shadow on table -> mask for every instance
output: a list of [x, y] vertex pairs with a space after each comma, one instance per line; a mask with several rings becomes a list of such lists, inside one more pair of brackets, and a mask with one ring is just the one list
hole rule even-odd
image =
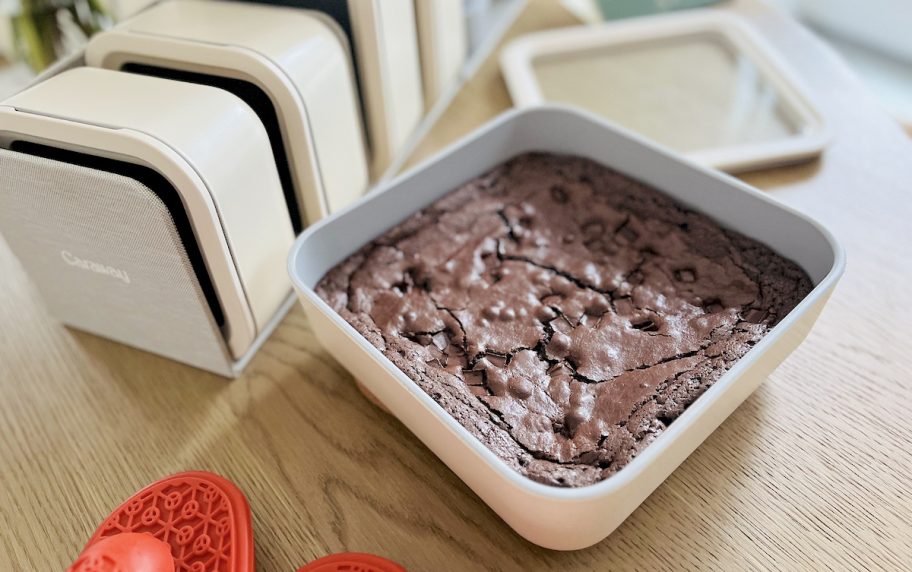
[[145, 418], [150, 424], [149, 429], [154, 433], [158, 422], [173, 422], [179, 419], [181, 424], [190, 427], [204, 418], [209, 407], [218, 401], [219, 397], [230, 389], [231, 380], [181, 364], [160, 356], [124, 345], [89, 333], [67, 328], [76, 344], [90, 363], [98, 383], [103, 383], [106, 392], [119, 392], [118, 399], [122, 399], [124, 407]]
[[821, 171], [825, 158], [825, 154], [824, 157], [771, 169], [761, 169], [737, 174], [738, 178], [750, 185], [765, 191], [775, 191], [777, 187], [789, 186], [812, 180]]

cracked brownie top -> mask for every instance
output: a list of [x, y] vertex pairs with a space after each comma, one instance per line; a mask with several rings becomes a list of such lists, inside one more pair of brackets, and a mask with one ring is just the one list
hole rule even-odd
[[811, 290], [810, 278], [794, 264], [764, 246], [679, 205], [663, 194], [589, 160], [568, 156], [528, 154], [516, 158], [457, 189], [371, 242], [332, 270], [319, 283], [316, 292], [407, 375], [504, 461], [529, 478], [557, 486], [579, 486], [597, 482], [624, 467]]

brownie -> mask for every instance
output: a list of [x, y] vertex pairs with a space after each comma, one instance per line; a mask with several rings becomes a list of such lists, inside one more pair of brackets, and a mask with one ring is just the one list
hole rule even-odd
[[456, 189], [371, 242], [327, 273], [317, 286], [317, 294], [480, 441], [519, 473], [549, 485], [572, 487], [596, 483], [624, 467], [753, 346], [813, 288], [808, 276], [795, 264], [765, 246], [684, 207], [653, 189], [585, 158], [547, 154], [523, 154]]

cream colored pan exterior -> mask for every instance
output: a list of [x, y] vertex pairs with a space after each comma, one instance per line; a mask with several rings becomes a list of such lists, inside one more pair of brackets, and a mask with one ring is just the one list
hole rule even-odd
[[467, 56], [468, 40], [466, 25], [466, 16], [462, 0], [415, 0], [415, 8], [426, 109], [432, 109], [437, 100], [458, 80]]
[[86, 48], [85, 58], [88, 65], [116, 70], [128, 63], [137, 63], [249, 81], [268, 94], [277, 112], [299, 206], [305, 217], [304, 224], [312, 223], [361, 196], [368, 186], [368, 170], [362, 126], [346, 40], [334, 22], [317, 12], [256, 4], [184, 0], [159, 3], [111, 30], [95, 36]]
[[180, 194], [224, 313], [228, 347], [236, 359], [244, 355], [261, 329], [267, 325], [281, 306], [290, 289], [284, 267], [286, 253], [294, 238], [265, 131], [258, 117], [238, 98], [222, 90], [190, 84], [90, 68], [79, 68], [61, 73], [14, 96], [0, 105], [0, 143], [20, 139], [148, 166], [165, 176]]
[[[323, 346], [519, 534], [535, 544], [558, 550], [584, 549], [608, 536], [774, 369], [801, 342], [813, 324], [844, 269], [844, 252], [829, 233], [807, 217], [733, 178], [701, 166], [589, 114], [565, 108], [541, 107], [509, 112], [417, 168], [301, 234], [289, 257], [289, 272], [314, 331]], [[328, 270], [379, 234], [468, 180], [518, 154], [533, 150], [582, 155], [640, 180], [793, 259], [808, 272], [816, 287], [802, 302], [623, 470], [598, 484], [577, 488], [555, 488], [525, 478], [500, 460], [314, 293], [315, 285]]]
[[370, 141], [373, 171], [380, 174], [403, 147], [423, 117], [424, 103], [414, 4], [414, 0], [347, 0], [351, 19], [356, 53]]

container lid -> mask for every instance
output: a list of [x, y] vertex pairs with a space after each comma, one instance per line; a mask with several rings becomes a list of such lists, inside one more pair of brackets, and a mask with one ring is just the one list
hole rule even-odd
[[800, 81], [774, 49], [741, 18], [715, 10], [694, 10], [617, 22], [552, 30], [525, 36], [513, 41], [501, 55], [501, 67], [515, 105], [522, 107], [556, 102], [581, 107], [684, 154], [703, 164], [729, 171], [739, 171], [797, 161], [818, 156], [829, 138], [825, 121]]

